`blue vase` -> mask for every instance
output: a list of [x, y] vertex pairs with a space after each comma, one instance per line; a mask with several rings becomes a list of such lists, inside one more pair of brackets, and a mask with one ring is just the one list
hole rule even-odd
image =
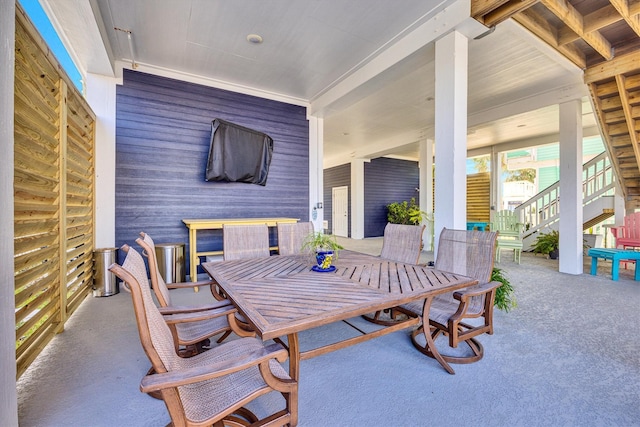
[[316, 254], [316, 260], [318, 269], [325, 270], [329, 270], [333, 261], [334, 251], [318, 251]]

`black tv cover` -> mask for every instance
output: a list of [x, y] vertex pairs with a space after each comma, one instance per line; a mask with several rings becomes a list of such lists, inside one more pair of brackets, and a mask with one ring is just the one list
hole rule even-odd
[[205, 177], [205, 181], [218, 181], [251, 183], [265, 186], [273, 151], [273, 140], [266, 134], [219, 119], [214, 119], [212, 123], [211, 139]]

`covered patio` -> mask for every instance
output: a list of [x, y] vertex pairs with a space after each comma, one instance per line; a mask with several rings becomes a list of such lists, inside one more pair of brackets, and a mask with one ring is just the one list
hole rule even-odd
[[[486, 356], [478, 363], [456, 366], [456, 375], [451, 376], [435, 361], [424, 356], [413, 348], [406, 330], [302, 362], [299, 396], [299, 426], [333, 426], [388, 425], [417, 426], [435, 423], [439, 426], [479, 425], [488, 426], [520, 425], [535, 426], [636, 426], [640, 419], [640, 366], [637, 353], [640, 343], [637, 334], [624, 332], [640, 329], [640, 318], [634, 303], [640, 295], [640, 286], [633, 279], [633, 267], [621, 271], [619, 282], [611, 281], [609, 262], [601, 263], [597, 276], [564, 274], [557, 271], [557, 262], [526, 252], [520, 265], [505, 259], [497, 266], [504, 269], [515, 288], [518, 307], [509, 313], [495, 310], [495, 334], [481, 336]], [[65, 333], [57, 336], [18, 381], [19, 418], [22, 427], [71, 425], [98, 426], [165, 426], [170, 420], [163, 403], [138, 391], [140, 380], [150, 366], [139, 342], [130, 296], [123, 291], [109, 298], [89, 298], [69, 320]], [[357, 333], [350, 325], [339, 322], [301, 335], [301, 345], [315, 345]], [[360, 240], [340, 239], [346, 248], [376, 255], [380, 253], [382, 238]], [[211, 299], [209, 292], [194, 293], [187, 290], [173, 290], [172, 297], [178, 305]], [[251, 407], [259, 414], [277, 401], [270, 395]], [[360, 318], [352, 322], [362, 328], [374, 327]], [[432, 252], [423, 252], [421, 262], [432, 260]]]

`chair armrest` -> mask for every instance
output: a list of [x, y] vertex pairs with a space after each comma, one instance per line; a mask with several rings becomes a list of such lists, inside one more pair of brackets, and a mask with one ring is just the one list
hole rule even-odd
[[481, 296], [501, 286], [503, 283], [495, 281], [493, 282], [488, 282], [467, 288], [453, 293], [454, 298], [460, 301], [463, 299], [470, 298], [476, 296]]
[[167, 324], [173, 324], [193, 322], [216, 318], [236, 313], [237, 309], [232, 306], [228, 306], [218, 309], [205, 311], [181, 313], [167, 314], [163, 316]]
[[287, 359], [288, 353], [280, 344], [275, 343], [247, 353], [245, 355], [229, 360], [224, 360], [209, 364], [163, 373], [158, 373], [145, 376], [141, 381], [140, 388], [142, 392], [146, 393], [203, 381], [223, 376], [249, 368], [271, 359], [275, 359], [282, 363]]
[[160, 307], [158, 308], [161, 314], [165, 315], [170, 314], [186, 313], [204, 311], [212, 310], [229, 306], [233, 306], [232, 305], [231, 301], [225, 299], [225, 300], [218, 301], [207, 305], [197, 306], [178, 306]]
[[208, 286], [217, 284], [218, 283], [212, 280], [200, 280], [202, 281], [192, 282], [169, 283], [166, 284], [167, 288], [171, 289], [186, 288], [199, 287], [204, 286]]

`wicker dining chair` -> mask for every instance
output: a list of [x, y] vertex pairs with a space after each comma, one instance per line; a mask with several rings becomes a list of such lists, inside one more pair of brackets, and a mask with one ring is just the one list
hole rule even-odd
[[[225, 261], [251, 258], [270, 257], [269, 236], [268, 226], [265, 224], [257, 225], [223, 225], [223, 257]], [[245, 335], [253, 333], [251, 327], [242, 314], [236, 312], [234, 320]], [[210, 288], [213, 295], [216, 299], [220, 299], [224, 298], [224, 293], [218, 288], [217, 284], [213, 284]], [[217, 341], [219, 343], [223, 341], [233, 332], [230, 330], [224, 333]]]
[[233, 329], [228, 320], [236, 311], [231, 302], [225, 299], [204, 305], [185, 307], [176, 307], [172, 305], [169, 288], [192, 288], [196, 286], [203, 286], [210, 285], [216, 282], [204, 281], [189, 283], [174, 283], [167, 285], [159, 272], [154, 241], [148, 234], [141, 232], [140, 237], [135, 241], [143, 248], [143, 254], [147, 257], [151, 284], [163, 314], [169, 314], [213, 310], [228, 309], [222, 315], [199, 321], [171, 324], [170, 327], [175, 338], [176, 351], [182, 356], [188, 357], [198, 353], [209, 347], [211, 337], [234, 329], [239, 336], [249, 336], [249, 332], [239, 327]]
[[385, 227], [383, 239], [383, 246], [379, 257], [407, 264], [418, 264], [422, 248], [422, 238], [425, 226], [396, 224], [388, 223]]
[[305, 240], [314, 232], [314, 228], [312, 222], [300, 222], [296, 223], [277, 223], [278, 249], [278, 253], [281, 255], [297, 255], [302, 253]]
[[[383, 239], [383, 246], [381, 252], [380, 257], [386, 259], [407, 264], [418, 264], [423, 245], [422, 244], [422, 237], [425, 226], [396, 224], [388, 223], [385, 227]], [[365, 319], [371, 322], [382, 325], [389, 326], [397, 323], [395, 319], [396, 314], [393, 308], [392, 308], [370, 314], [362, 315]], [[390, 316], [388, 320], [383, 316], [383, 312]]]
[[[436, 358], [449, 373], [455, 374], [449, 363], [473, 363], [483, 358], [483, 346], [475, 337], [483, 333], [493, 334], [493, 309], [496, 290], [502, 283], [490, 281], [494, 264], [497, 232], [488, 232], [446, 229], [445, 227], [440, 235], [435, 268], [441, 270], [467, 276], [478, 280], [478, 285], [435, 297], [429, 307], [424, 300], [400, 306], [401, 310], [408, 314], [423, 316], [423, 324], [412, 333], [412, 341], [415, 347], [427, 356]], [[466, 343], [471, 351], [471, 355], [450, 355], [442, 354], [418, 340], [419, 335], [430, 333], [434, 341], [441, 334], [448, 335], [450, 347], [455, 348], [461, 343]], [[482, 323], [478, 322], [473, 325], [466, 323], [464, 319], [483, 318]], [[429, 315], [428, 323], [423, 314], [428, 311]], [[429, 331], [425, 330], [425, 324], [429, 324]]]
[[[140, 391], [147, 393], [159, 393], [164, 401], [174, 426], [232, 425], [236, 426], [259, 422], [258, 418], [243, 405], [265, 394], [276, 391], [284, 397], [284, 408], [263, 419], [266, 425], [297, 425], [297, 382], [291, 379], [281, 364], [288, 358], [288, 352], [279, 344], [264, 345], [259, 339], [247, 337], [231, 341], [189, 358], [181, 358], [175, 353], [172, 335], [165, 318], [153, 302], [143, 258], [135, 249], [129, 248], [123, 265], [113, 264], [108, 269], [125, 282], [124, 288], [131, 293], [140, 339], [144, 350], [152, 364], [155, 373], [146, 375], [141, 382]], [[190, 316], [195, 313], [173, 315], [175, 321], [184, 316]]]
[[266, 257], [270, 256], [269, 239], [269, 232], [266, 224], [261, 224], [257, 225], [223, 225], [223, 256], [224, 260], [231, 260], [251, 258]]

